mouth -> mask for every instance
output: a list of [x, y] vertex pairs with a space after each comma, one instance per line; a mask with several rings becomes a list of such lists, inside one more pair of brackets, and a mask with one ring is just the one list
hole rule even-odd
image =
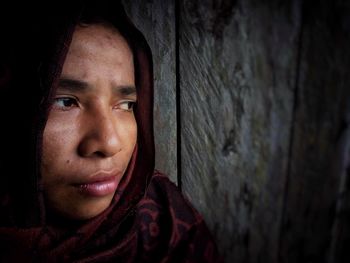
[[93, 177], [85, 182], [72, 185], [77, 188], [84, 195], [90, 196], [93, 197], [101, 197], [109, 195], [114, 193], [116, 190], [118, 186], [119, 182], [119, 177], [116, 175], [108, 176], [104, 175], [100, 174], [102, 175], [97, 175]]

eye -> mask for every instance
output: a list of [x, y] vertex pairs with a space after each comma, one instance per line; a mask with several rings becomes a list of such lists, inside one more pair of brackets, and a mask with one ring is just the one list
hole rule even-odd
[[57, 97], [59, 98], [55, 98], [54, 106], [62, 110], [68, 110], [74, 107], [77, 107], [78, 105], [78, 103], [76, 99], [75, 98], [67, 97]]
[[120, 109], [126, 111], [131, 111], [129, 112], [133, 111], [134, 105], [137, 103], [134, 101], [127, 101], [123, 102], [118, 105], [118, 109]]

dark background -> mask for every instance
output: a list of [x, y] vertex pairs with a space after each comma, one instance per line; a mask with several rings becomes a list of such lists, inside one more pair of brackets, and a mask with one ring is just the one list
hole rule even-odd
[[153, 51], [156, 89], [155, 106], [155, 124], [157, 159], [157, 167], [168, 174], [203, 215], [217, 241], [219, 247], [227, 262], [282, 262], [335, 263], [350, 262], [350, 44], [350, 0], [319, 1], [197, 0], [138, 0], [134, 1], [124, 1], [126, 9], [134, 22], [145, 35]]

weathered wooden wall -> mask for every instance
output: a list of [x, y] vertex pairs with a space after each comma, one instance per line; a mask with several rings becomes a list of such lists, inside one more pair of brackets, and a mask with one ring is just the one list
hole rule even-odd
[[277, 0], [263, 3], [258, 1], [183, 1], [181, 12], [180, 49], [181, 107], [182, 125], [183, 189], [200, 211], [207, 215], [207, 221], [213, 230], [226, 257], [238, 262], [257, 262], [264, 258], [270, 262], [277, 262], [280, 224], [283, 210], [283, 201], [287, 167], [295, 84], [295, 75], [299, 30], [299, 4], [294, 2], [280, 6]]
[[326, 1], [291, 0], [287, 1], [229, 0], [138, 0], [134, 1], [124, 1], [126, 9], [135, 23], [146, 36], [153, 51], [155, 68], [155, 126], [157, 157], [156, 166], [170, 175], [172, 180], [179, 183], [185, 194], [204, 216], [227, 262], [323, 262], [336, 263], [349, 262], [350, 229], [350, 98], [350, 5], [344, 0]]
[[[347, 149], [338, 152], [345, 142], [344, 136], [349, 124], [350, 85], [350, 1], [319, 1], [315, 4], [304, 0], [299, 64], [294, 117], [293, 142], [291, 147], [290, 166], [286, 190], [285, 211], [281, 236], [281, 250], [282, 262], [350, 262], [349, 251], [342, 250], [348, 254], [347, 260], [340, 257], [340, 250], [336, 252], [332, 246], [338, 238], [332, 232], [339, 219], [344, 220], [344, 214], [337, 214], [337, 208], [345, 190], [341, 185], [345, 175], [336, 162], [341, 160]], [[348, 231], [347, 249], [350, 249], [350, 237]], [[349, 213], [345, 218], [350, 222]], [[350, 160], [346, 163], [349, 169]], [[350, 190], [349, 183], [346, 190]]]
[[124, 6], [129, 16], [140, 31], [143, 32], [152, 50], [154, 67], [155, 92], [154, 101], [154, 122], [156, 154], [156, 168], [167, 174], [173, 182], [177, 183], [177, 135], [176, 112], [176, 75], [175, 70], [176, 66], [175, 61], [176, 61], [175, 18], [175, 0], [135, 0], [129, 1], [123, 0]]

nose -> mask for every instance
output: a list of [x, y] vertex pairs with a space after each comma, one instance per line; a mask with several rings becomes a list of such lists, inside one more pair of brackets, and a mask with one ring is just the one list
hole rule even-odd
[[80, 156], [87, 157], [110, 157], [121, 151], [121, 142], [118, 135], [118, 128], [113, 118], [110, 113], [104, 112], [96, 112], [84, 120], [84, 123], [80, 124], [84, 135], [81, 140], [79, 144], [78, 151]]

